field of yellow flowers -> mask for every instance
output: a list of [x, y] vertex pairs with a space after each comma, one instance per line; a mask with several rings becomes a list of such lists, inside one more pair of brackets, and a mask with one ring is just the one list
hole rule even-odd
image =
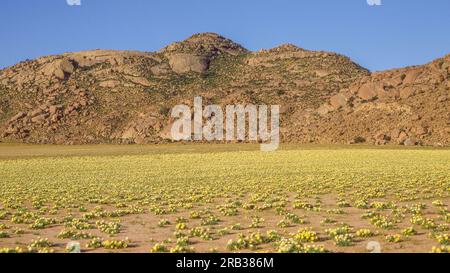
[[378, 149], [366, 147], [288, 147], [272, 153], [264, 153], [245, 145], [224, 145], [171, 145], [148, 148], [144, 146], [90, 146], [74, 148], [55, 146], [0, 146], [0, 252], [66, 252], [68, 242], [75, 241], [80, 244], [82, 252], [366, 252], [372, 251], [393, 252], [450, 252], [449, 224], [450, 216], [448, 205], [450, 198], [450, 149]]

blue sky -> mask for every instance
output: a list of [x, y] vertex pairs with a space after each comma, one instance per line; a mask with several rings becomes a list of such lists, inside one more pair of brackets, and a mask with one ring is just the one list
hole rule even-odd
[[374, 71], [425, 63], [450, 53], [450, 0], [382, 0], [382, 6], [369, 6], [365, 0], [182, 0], [81, 0], [81, 6], [69, 6], [65, 0], [2, 0], [0, 4], [0, 67], [5, 67], [22, 60], [35, 58], [39, 56], [91, 49], [129, 49], [147, 51], [155, 51], [172, 42], [182, 40], [194, 33], [210, 31], [219, 33], [235, 41], [252, 50], [275, 47], [280, 44], [289, 42], [308, 49], [334, 51], [348, 56], [363, 66]]

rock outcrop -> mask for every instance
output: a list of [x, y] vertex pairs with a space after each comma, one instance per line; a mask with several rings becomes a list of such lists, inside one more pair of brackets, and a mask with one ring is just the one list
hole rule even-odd
[[[450, 69], [450, 55], [422, 66], [412, 67], [376, 73], [361, 79], [350, 85], [350, 89], [344, 89], [321, 106], [317, 112], [329, 120], [326, 132], [340, 131], [342, 140], [357, 135], [373, 141], [376, 144], [401, 144], [408, 146], [423, 144], [439, 146], [448, 145], [450, 136], [446, 131], [450, 124], [450, 104], [446, 99], [449, 93]], [[352, 102], [344, 104], [344, 100], [337, 100], [346, 96], [351, 95], [346, 100]]]
[[209, 64], [209, 59], [206, 57], [183, 53], [172, 54], [167, 56], [170, 66], [174, 72], [179, 73], [195, 72], [200, 73], [206, 72], [208, 68]]

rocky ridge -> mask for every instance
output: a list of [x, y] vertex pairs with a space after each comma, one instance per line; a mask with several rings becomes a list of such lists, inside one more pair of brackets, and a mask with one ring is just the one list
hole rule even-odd
[[0, 71], [0, 141], [9, 142], [73, 144], [98, 143], [154, 143], [167, 142], [171, 125], [170, 110], [173, 106], [181, 103], [192, 105], [194, 96], [203, 96], [205, 104], [279, 104], [281, 108], [281, 136], [283, 142], [308, 143], [355, 143], [447, 146], [450, 142], [449, 104], [450, 76], [450, 55], [425, 65], [372, 73], [353, 62], [347, 57], [334, 53], [301, 49], [293, 45], [282, 45], [276, 48], [251, 52], [230, 40], [213, 33], [194, 34], [184, 41], [172, 44], [156, 52], [97, 50], [43, 57], [19, 63]]

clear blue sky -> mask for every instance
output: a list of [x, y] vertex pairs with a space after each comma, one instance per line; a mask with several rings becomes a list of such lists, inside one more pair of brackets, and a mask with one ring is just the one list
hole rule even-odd
[[333, 51], [347, 55], [360, 64], [373, 71], [424, 63], [450, 53], [450, 0], [382, 0], [382, 6], [369, 6], [365, 0], [182, 0], [81, 0], [81, 6], [69, 6], [65, 0], [0, 0], [0, 67], [5, 67], [22, 60], [48, 55], [66, 52], [100, 48], [105, 49], [130, 49], [146, 51], [154, 51], [174, 41], [181, 40], [197, 32], [217, 32], [235, 41], [252, 50], [272, 47], [289, 42], [308, 49]]

